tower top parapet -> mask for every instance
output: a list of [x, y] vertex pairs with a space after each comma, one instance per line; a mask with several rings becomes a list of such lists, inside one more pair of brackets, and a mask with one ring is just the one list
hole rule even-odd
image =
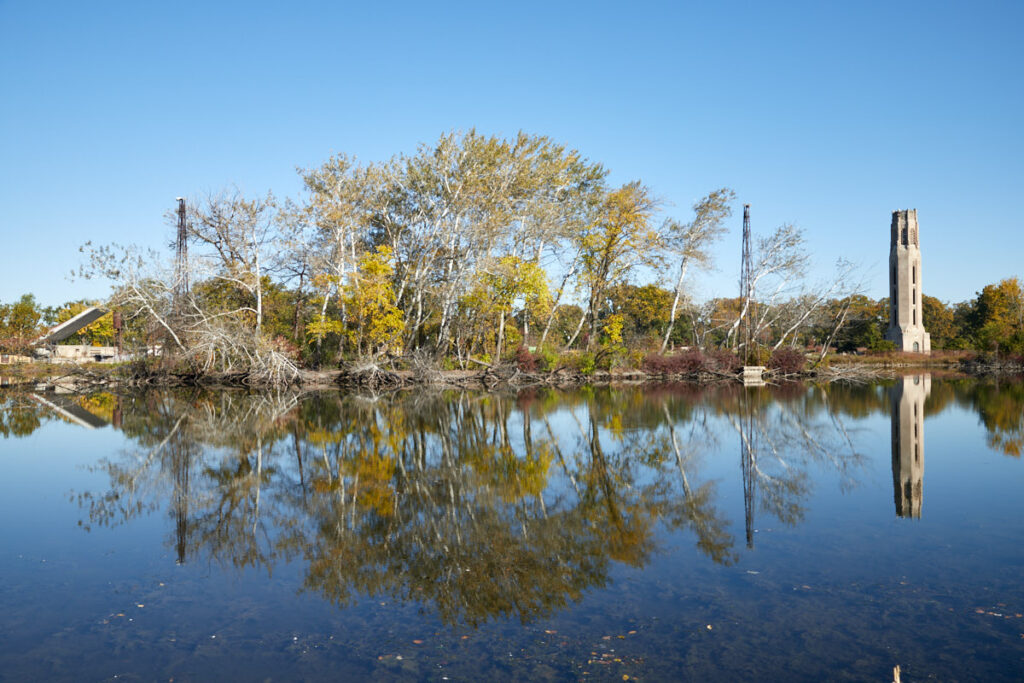
[[892, 212], [891, 231], [891, 247], [904, 246], [911, 246], [920, 247], [919, 240], [917, 214], [916, 209], [910, 209], [908, 210], [898, 210]]

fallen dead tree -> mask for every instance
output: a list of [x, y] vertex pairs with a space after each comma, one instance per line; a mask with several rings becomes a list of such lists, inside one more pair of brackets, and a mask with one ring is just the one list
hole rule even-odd
[[400, 389], [409, 384], [405, 378], [394, 372], [385, 369], [373, 361], [362, 361], [346, 364], [334, 382], [339, 386], [347, 388], [356, 388], [375, 392], [379, 391]]

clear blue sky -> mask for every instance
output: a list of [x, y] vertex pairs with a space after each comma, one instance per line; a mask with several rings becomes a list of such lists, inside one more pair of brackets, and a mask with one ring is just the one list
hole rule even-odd
[[[512, 135], [521, 130], [551, 136], [611, 168], [613, 182], [642, 179], [686, 218], [693, 201], [715, 187], [730, 186], [752, 209], [755, 233], [789, 222], [805, 228], [821, 278], [840, 255], [861, 263], [869, 272], [867, 295], [885, 296], [890, 212], [902, 208], [919, 209], [925, 292], [947, 301], [966, 300], [985, 284], [1024, 273], [1024, 233], [1018, 200], [1024, 187], [1024, 2], [772, 2], [494, 3], [26, 2], [0, 1], [0, 302], [31, 291], [45, 304], [106, 294], [106, 286], [68, 280], [84, 240], [163, 246], [171, 237], [162, 217], [176, 197], [236, 184], [246, 192], [297, 196], [295, 167], [317, 165], [337, 151], [376, 161], [436, 139], [444, 131], [474, 127], [483, 133]], [[730, 235], [717, 252], [718, 271], [700, 279], [703, 296], [736, 294], [741, 216], [738, 204]]]

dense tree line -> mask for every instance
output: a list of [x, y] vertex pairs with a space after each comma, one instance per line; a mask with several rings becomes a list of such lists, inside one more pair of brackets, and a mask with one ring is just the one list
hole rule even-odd
[[[1024, 356], [1024, 291], [1018, 278], [1012, 277], [984, 287], [972, 300], [952, 304], [948, 304], [926, 294], [922, 294], [922, 320], [931, 337], [932, 348], [936, 350], [971, 350], [1013, 356]], [[892, 349], [892, 344], [884, 339], [888, 318], [889, 298], [873, 300], [863, 295], [858, 295], [845, 300], [830, 301], [829, 307], [834, 313], [846, 306], [848, 310], [846, 325], [836, 335], [835, 344], [840, 352], [851, 352], [859, 350], [880, 351]]]
[[[670, 215], [653, 191], [638, 181], [611, 187], [605, 167], [545, 137], [522, 134], [507, 140], [471, 132], [444, 135], [435, 143], [383, 162], [365, 164], [342, 154], [301, 172], [305, 191], [298, 198], [281, 200], [270, 194], [251, 198], [230, 189], [187, 201], [188, 267], [183, 272], [162, 253], [114, 245], [88, 248], [81, 276], [110, 278], [115, 288], [106, 306], [123, 311], [127, 343], [159, 345], [202, 372], [247, 369], [257, 364], [272, 374], [296, 363], [315, 366], [413, 356], [460, 367], [497, 361], [528, 348], [539, 356], [578, 355], [586, 362], [629, 363], [648, 353], [693, 346], [726, 348], [749, 359], [786, 346], [884, 350], [885, 300], [874, 301], [860, 294], [853, 267], [840, 261], [833, 281], [811, 285], [804, 280], [809, 260], [801, 232], [789, 224], [758, 240], [750, 269], [753, 289], [743, 297], [696, 301], [692, 294], [695, 273], [713, 266], [710, 250], [725, 230], [735, 196], [728, 188], [715, 189], [695, 203], [685, 220]], [[936, 348], [969, 348], [1018, 353], [1024, 349], [1020, 282], [1013, 278], [985, 288], [974, 301], [949, 306], [925, 295], [922, 313]], [[23, 349], [55, 316], [28, 297], [0, 307], [0, 345], [7, 350]], [[82, 343], [107, 343], [114, 334], [108, 318], [80, 334]]]

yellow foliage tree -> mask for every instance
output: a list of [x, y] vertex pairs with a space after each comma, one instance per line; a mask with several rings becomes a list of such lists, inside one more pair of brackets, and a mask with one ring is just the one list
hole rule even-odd
[[662, 239], [652, 221], [659, 204], [648, 188], [635, 181], [607, 194], [599, 216], [580, 236], [581, 262], [581, 283], [587, 292], [588, 308], [569, 344], [574, 341], [587, 317], [590, 321], [590, 332], [587, 345], [591, 348], [596, 344], [599, 330], [599, 311], [611, 286], [626, 279], [636, 266], [643, 265], [656, 268], [662, 265], [661, 248]]
[[531, 317], [535, 318], [546, 312], [550, 306], [551, 300], [546, 273], [537, 263], [523, 260], [512, 255], [501, 259], [494, 270], [485, 276], [498, 316], [498, 329], [496, 345], [496, 358], [500, 358], [505, 337], [506, 318], [511, 313], [516, 300], [522, 300], [524, 320], [528, 321]]
[[405, 326], [404, 314], [396, 305], [391, 279], [393, 273], [392, 250], [386, 246], [379, 246], [376, 250], [363, 255], [359, 262], [358, 271], [352, 282], [346, 289], [345, 305], [350, 317], [350, 323], [346, 332], [359, 355], [368, 354], [373, 356], [400, 351], [400, 338]]

